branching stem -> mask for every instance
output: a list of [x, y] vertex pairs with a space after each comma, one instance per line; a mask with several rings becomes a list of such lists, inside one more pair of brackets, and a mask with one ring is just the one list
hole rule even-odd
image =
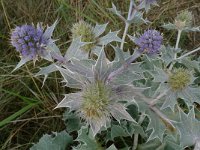
[[[178, 59], [177, 58], [177, 52], [179, 45], [181, 35], [182, 31], [183, 30], [178, 30], [178, 32], [176, 44], [175, 49], [174, 60]], [[169, 68], [169, 70], [172, 70], [174, 63], [175, 62], [172, 62]]]
[[149, 105], [154, 106], [160, 99], [161, 98], [166, 95], [169, 90], [168, 89], [166, 90], [159, 95], [153, 100], [149, 103], [151, 104]]
[[177, 58], [177, 60], [179, 60], [183, 58], [196, 52], [200, 50], [200, 47], [199, 47], [195, 49]]

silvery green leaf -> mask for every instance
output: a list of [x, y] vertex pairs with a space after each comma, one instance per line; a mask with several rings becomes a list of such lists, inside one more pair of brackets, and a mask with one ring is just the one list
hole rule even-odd
[[137, 123], [130, 115], [126, 110], [125, 106], [123, 106], [123, 105], [119, 103], [117, 103], [113, 104], [114, 105], [110, 108], [110, 112], [115, 119], [116, 119], [119, 123], [121, 119], [125, 119], [135, 123], [137, 124]]
[[102, 48], [102, 46], [95, 46], [92, 50], [91, 52], [98, 56], [99, 56]]
[[105, 30], [108, 24], [108, 23], [105, 24], [101, 24], [103, 25], [96, 24], [95, 28], [94, 29], [95, 37], [97, 37], [101, 35], [101, 33], [102, 35]]
[[[128, 52], [123, 52], [123, 50], [122, 50], [118, 47], [116, 47], [112, 45], [111, 45], [115, 51], [115, 57], [114, 61], [116, 61], [123, 64], [124, 62], [125, 64], [125, 58], [126, 58], [128, 54], [129, 56], [131, 55], [126, 53], [130, 53]], [[126, 57], [124, 57], [124, 56], [125, 56]]]
[[106, 149], [107, 150], [117, 150], [117, 149], [113, 143], [111, 146]]
[[48, 38], [52, 37], [53, 32], [58, 22], [58, 20], [56, 20], [53, 24], [52, 26], [47, 26], [46, 30], [45, 31], [43, 36], [46, 38]]
[[168, 80], [168, 76], [166, 72], [164, 70], [157, 67], [155, 67], [155, 71], [151, 72], [154, 78], [153, 82], [159, 82], [163, 83], [167, 81]]
[[84, 143], [79, 143], [81, 144], [77, 147], [73, 149], [75, 150], [96, 150], [104, 148], [98, 143], [97, 142], [93, 135], [92, 134], [91, 130], [87, 129], [89, 128], [83, 127], [82, 126], [81, 130], [78, 131], [78, 136], [76, 140], [79, 141], [83, 142]]
[[162, 46], [161, 49], [161, 57], [164, 62], [165, 62], [166, 66], [168, 66], [174, 59], [175, 51], [173, 47], [167, 46], [168, 47]]
[[161, 109], [165, 109], [169, 107], [174, 113], [175, 104], [176, 106], [177, 102], [177, 94], [172, 92], [170, 92], [170, 94], [169, 92], [165, 98], [165, 100], [161, 108]]
[[13, 72], [22, 66], [29, 61], [32, 60], [31, 58], [27, 57], [25, 58], [21, 58], [20, 62], [19, 62], [15, 68], [14, 68], [12, 72]]
[[73, 58], [71, 60], [71, 64], [67, 65], [66, 67], [71, 70], [71, 71], [76, 72], [82, 75], [88, 77], [86, 78], [91, 78], [92, 80], [93, 76], [92, 66], [95, 65], [95, 61], [91, 60], [80, 60]]
[[64, 98], [55, 108], [55, 109], [58, 108], [64, 108], [62, 107], [66, 108], [70, 108], [70, 111], [77, 110], [80, 108], [82, 103], [81, 104], [82, 98], [82, 93], [80, 92], [76, 92], [78, 93], [74, 93], [66, 94]]
[[116, 101], [126, 101], [130, 102], [134, 101], [134, 97], [143, 92], [146, 88], [134, 87], [135, 86], [128, 84], [130, 85], [126, 84], [128, 85], [116, 85], [115, 89], [114, 89], [116, 93], [116, 95], [112, 95], [114, 96], [110, 97]]
[[49, 66], [40, 68], [40, 71], [34, 75], [37, 76], [35, 77], [42, 75], [44, 75], [43, 86], [49, 74], [58, 70], [55, 64], [54, 63], [50, 65]]
[[109, 10], [119, 17], [121, 20], [126, 21], [126, 19], [122, 16], [120, 11], [118, 11], [116, 7], [112, 2], [112, 8], [107, 9]]
[[176, 60], [186, 66], [189, 70], [195, 69], [199, 71], [200, 71], [200, 65], [199, 61], [193, 60], [192, 61], [189, 57], [185, 57], [181, 59]]
[[176, 125], [179, 131], [180, 135], [180, 141], [181, 145], [185, 148], [185, 147], [192, 146], [196, 144], [200, 138], [200, 121], [199, 121], [195, 118], [195, 114], [194, 109], [193, 107], [189, 112], [190, 113], [186, 114], [180, 109], [179, 110], [180, 118], [180, 122]]
[[66, 128], [68, 132], [78, 131], [81, 127], [82, 126], [81, 122], [80, 117], [79, 117], [74, 113], [66, 111], [65, 112], [63, 115], [63, 119], [62, 119], [65, 123]]
[[187, 27], [183, 29], [183, 31], [188, 32], [200, 32], [200, 26], [198, 27]]
[[111, 32], [111, 30], [109, 33], [104, 36], [100, 38], [98, 44], [101, 45], [107, 45], [109, 43], [114, 42], [112, 41], [121, 42], [122, 41], [121, 38], [120, 38], [116, 35], [120, 32], [118, 31]]
[[163, 136], [166, 129], [166, 126], [165, 125], [155, 113], [150, 110], [148, 110], [147, 113], [149, 117], [150, 121], [148, 126], [147, 129], [147, 130], [151, 130], [152, 128], [152, 131], [147, 141], [153, 140], [153, 139], [157, 138], [161, 141], [163, 140]]
[[56, 133], [56, 132], [51, 135], [46, 134], [42, 136], [42, 137], [37, 144], [35, 144], [29, 149], [32, 150], [64, 150], [72, 143], [73, 139], [67, 132], [63, 131], [59, 133]]
[[119, 125], [112, 125], [111, 128], [111, 140], [114, 140], [115, 137], [124, 137], [129, 136], [129, 135], [124, 128], [123, 128]]
[[170, 23], [167, 24], [162, 25], [162, 27], [166, 29], [171, 30], [177, 29], [177, 28], [174, 24]]
[[155, 1], [143, 0], [138, 7], [138, 9], [142, 9], [145, 8], [145, 11], [148, 12], [150, 8], [150, 5], [154, 5], [159, 6], [157, 3], [157, 1]]
[[65, 60], [60, 51], [60, 50], [55, 43], [51, 43], [53, 44], [47, 46], [47, 51], [48, 49], [50, 56], [51, 54], [51, 60], [53, 58], [59, 61], [60, 62], [65, 62], [68, 60]]
[[134, 36], [128, 35], [129, 38], [132, 42], [136, 43], [136, 41], [138, 38]]
[[150, 58], [146, 55], [143, 56], [143, 61], [140, 67], [146, 71], [154, 70], [154, 65], [151, 58]]
[[151, 22], [147, 19], [144, 19], [143, 17], [143, 13], [138, 11], [135, 13], [135, 14], [134, 18], [130, 20], [128, 20], [126, 21], [130, 24], [134, 23], [135, 24], [140, 25], [144, 23], [146, 24]]
[[[162, 111], [155, 107], [150, 107], [148, 103], [152, 100], [147, 100], [147, 98], [146, 98], [145, 103], [142, 97], [136, 97], [135, 100], [136, 100], [136, 104], [138, 107], [140, 112], [145, 113], [148, 117], [150, 120], [149, 125], [148, 123], [147, 131], [151, 130], [151, 133], [147, 141], [149, 141], [157, 138], [161, 141], [163, 141], [163, 136], [166, 130], [166, 129], [173, 130], [175, 128], [172, 122], [174, 122], [165, 116], [164, 111]], [[162, 118], [159, 116], [158, 111], [156, 114], [155, 110], [159, 111], [159, 113], [162, 113]], [[170, 117], [169, 115], [168, 117]]]
[[66, 82], [66, 86], [70, 87], [71, 88], [82, 89], [82, 85], [86, 82], [88, 81], [88, 79], [82, 75], [79, 74], [75, 72], [73, 72], [66, 68], [67, 69], [64, 69], [58, 66], [56, 66], [60, 72], [64, 79], [64, 82]]
[[185, 100], [186, 104], [190, 106], [190, 105], [192, 106], [194, 102], [198, 102], [196, 103], [200, 104], [200, 91], [199, 87], [194, 87], [190, 86], [188, 87], [181, 92], [179, 93], [179, 97]]
[[133, 70], [128, 68], [129, 69], [127, 69], [122, 73], [118, 75], [114, 78], [113, 78], [111, 82], [112, 82], [117, 85], [120, 84], [118, 85], [123, 84], [129, 84], [136, 80], [139, 80], [144, 78], [142, 74], [139, 74], [134, 71]]
[[79, 49], [86, 44], [85, 42], [81, 42], [81, 37], [77, 38], [73, 39], [73, 40], [70, 46], [66, 52], [65, 57], [66, 60], [70, 60], [72, 58], [83, 59], [87, 59], [88, 55], [88, 53], [83, 51], [84, 50]]
[[108, 61], [105, 54], [104, 49], [102, 46], [101, 52], [97, 60], [94, 68], [95, 76], [96, 80], [101, 80], [106, 78], [108, 76], [106, 76], [108, 72], [108, 63], [107, 63]]

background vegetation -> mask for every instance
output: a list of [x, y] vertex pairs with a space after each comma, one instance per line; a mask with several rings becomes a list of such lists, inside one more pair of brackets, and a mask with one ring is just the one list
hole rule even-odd
[[[53, 110], [57, 103], [63, 98], [63, 94], [69, 92], [70, 89], [62, 87], [60, 76], [58, 73], [53, 73], [48, 79], [44, 87], [42, 87], [42, 78], [35, 78], [34, 73], [38, 71], [39, 63], [42, 67], [47, 62], [37, 62], [35, 68], [31, 62], [12, 74], [11, 72], [19, 60], [18, 54], [9, 42], [10, 31], [17, 25], [41, 22], [51, 25], [59, 17], [59, 23], [54, 33], [54, 39], [59, 39], [57, 43], [61, 50], [64, 52], [69, 45], [71, 36], [70, 29], [74, 23], [82, 19], [86, 20], [92, 24], [109, 22], [109, 30], [120, 30], [122, 35], [124, 23], [111, 13], [108, 12], [107, 8], [110, 8], [112, 1], [125, 14], [127, 13], [129, 2], [129, 0], [1, 0], [0, 3], [0, 150], [15, 149], [26, 150], [44, 134], [53, 131], [62, 131], [65, 127], [62, 118], [62, 114], [63, 110]], [[177, 13], [183, 10], [188, 9], [193, 12], [194, 16], [193, 24], [200, 25], [200, 0], [161, 0], [159, 3], [160, 7], [154, 7], [146, 17], [152, 22], [145, 26], [139, 27], [131, 26], [129, 33], [140, 32], [148, 28], [155, 28], [163, 32], [165, 39], [165, 43], [174, 44], [174, 39], [176, 39], [176, 34], [162, 29], [160, 26], [165, 22], [173, 21]], [[180, 44], [183, 49], [189, 49], [191, 50], [200, 45], [200, 34], [194, 33], [190, 34], [184, 34]], [[126, 43], [125, 45], [127, 49], [131, 49], [132, 45]]]

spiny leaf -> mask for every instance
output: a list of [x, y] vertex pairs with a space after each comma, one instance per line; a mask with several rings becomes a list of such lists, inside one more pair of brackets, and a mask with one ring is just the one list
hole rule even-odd
[[103, 46], [99, 57], [98, 58], [96, 63], [95, 66], [94, 70], [95, 74], [96, 77], [94, 77], [98, 80], [101, 80], [105, 78], [106, 77], [106, 73], [107, 73], [109, 67], [108, 66], [108, 62], [107, 64], [108, 59], [106, 58], [105, 53], [103, 48]]
[[14, 68], [12, 72], [13, 72], [22, 66], [26, 63], [32, 59], [28, 57], [25, 58], [21, 58], [20, 62], [19, 62], [15, 68]]
[[101, 25], [97, 24], [96, 25], [94, 29], [95, 37], [97, 37], [101, 35], [105, 30], [108, 24], [108, 23], [104, 24]]
[[116, 7], [112, 2], [112, 8], [107, 9], [110, 10], [112, 12], [125, 22], [126, 22], [126, 19], [122, 16], [120, 11], [118, 11]]
[[79, 146], [74, 149], [77, 150], [103, 150], [103, 148], [96, 140], [93, 136], [91, 130], [87, 130], [89, 129], [86, 127], [82, 127], [81, 130], [79, 130], [77, 139], [75, 140], [83, 142], [83, 145], [81, 142]]
[[109, 43], [114, 42], [112, 41], [121, 42], [121, 39], [116, 35], [120, 32], [118, 31], [112, 32], [110, 31], [109, 33], [99, 39], [99, 43], [97, 44], [103, 45], [107, 45]]
[[53, 133], [53, 135], [49, 135], [47, 134], [43, 135], [43, 136], [39, 141], [38, 143], [33, 145], [34, 146], [29, 149], [32, 150], [65, 150], [67, 146], [69, 146], [72, 142], [73, 139], [72, 138], [67, 132], [63, 131], [59, 133]]
[[66, 60], [70, 60], [72, 58], [83, 59], [87, 59], [88, 55], [89, 54], [85, 52], [80, 49], [80, 48], [86, 44], [85, 42], [81, 42], [81, 37], [77, 38], [73, 39], [73, 40], [65, 55]]
[[65, 113], [63, 115], [63, 121], [65, 122], [66, 128], [68, 132], [78, 131], [81, 127], [82, 124], [81, 123], [80, 117], [79, 117], [75, 114], [71, 112], [65, 111]]
[[129, 136], [127, 132], [126, 133], [125, 128], [124, 130], [121, 126], [117, 125], [112, 125], [111, 128], [111, 140], [114, 140], [115, 137], [119, 137], [124, 136], [124, 137]]
[[177, 127], [179, 131], [180, 135], [180, 141], [182, 146], [186, 147], [194, 145], [197, 141], [198, 140], [200, 139], [200, 121], [198, 121], [195, 117], [195, 115], [194, 108], [191, 109], [188, 114], [186, 114], [182, 111], [183, 110], [179, 108], [180, 118], [180, 122], [176, 124]]

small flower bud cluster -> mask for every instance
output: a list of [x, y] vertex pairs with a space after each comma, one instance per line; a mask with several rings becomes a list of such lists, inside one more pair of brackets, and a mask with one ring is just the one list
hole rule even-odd
[[180, 29], [181, 29], [185, 27], [191, 27], [192, 25], [192, 21], [193, 17], [192, 13], [186, 10], [187, 11], [183, 11], [179, 14], [177, 16], [175, 20], [175, 24], [179, 30]]
[[45, 51], [46, 51], [45, 47], [48, 43], [48, 39], [46, 38], [44, 38], [43, 33], [44, 33], [42, 27], [40, 27], [38, 26], [37, 28], [32, 25], [21, 25], [23, 26], [18, 26], [12, 31], [11, 36], [11, 44], [15, 47], [17, 51], [19, 51], [22, 57], [28, 57], [32, 59], [34, 59], [38, 56], [37, 55], [41, 56], [45, 55]]
[[91, 25], [84, 21], [79, 21], [78, 23], [74, 24], [71, 31], [72, 33], [72, 38], [76, 38], [81, 37], [81, 41], [84, 42], [92, 42], [89, 44], [87, 44], [82, 47], [82, 51], [83, 50], [87, 52], [91, 51], [91, 49], [96, 45], [94, 44], [96, 40], [95, 39], [95, 34], [93, 30], [95, 29], [91, 26]]
[[179, 69], [175, 69], [169, 77], [168, 81], [169, 85], [170, 86], [172, 90], [176, 91], [184, 89], [190, 82], [191, 80], [191, 75], [189, 71], [183, 68], [177, 68]]
[[139, 47], [139, 51], [144, 52], [146, 52], [148, 54], [155, 54], [159, 52], [163, 39], [163, 38], [160, 33], [161, 32], [159, 32], [155, 30], [148, 30], [144, 32], [145, 33], [141, 35], [136, 41], [136, 43]]

